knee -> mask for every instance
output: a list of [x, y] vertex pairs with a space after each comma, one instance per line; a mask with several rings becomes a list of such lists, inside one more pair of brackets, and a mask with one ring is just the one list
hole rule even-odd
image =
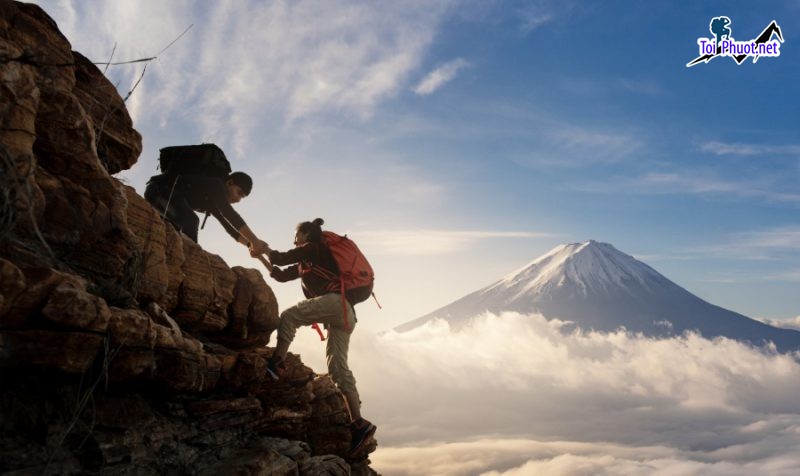
[[296, 330], [299, 325], [296, 321], [296, 317], [297, 315], [295, 306], [281, 312], [277, 331], [278, 338], [283, 340], [292, 341], [295, 335]]
[[297, 314], [298, 314], [296, 305], [284, 310], [280, 315], [280, 325], [284, 325], [284, 323], [290, 323], [294, 321]]
[[357, 392], [355, 379], [351, 371], [345, 368], [346, 369], [329, 369], [329, 371], [331, 378], [337, 387], [344, 393], [353, 392]]

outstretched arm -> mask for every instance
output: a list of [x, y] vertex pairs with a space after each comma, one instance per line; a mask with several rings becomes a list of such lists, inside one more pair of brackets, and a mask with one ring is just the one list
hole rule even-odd
[[282, 266], [299, 263], [303, 261], [307, 261], [311, 260], [313, 251], [311, 246], [307, 245], [294, 248], [286, 252], [280, 252], [275, 250], [269, 249], [268, 254], [268, 258], [272, 264]]
[[283, 269], [276, 266], [273, 267], [269, 275], [277, 281], [282, 282], [287, 282], [299, 278], [299, 267], [296, 265]]

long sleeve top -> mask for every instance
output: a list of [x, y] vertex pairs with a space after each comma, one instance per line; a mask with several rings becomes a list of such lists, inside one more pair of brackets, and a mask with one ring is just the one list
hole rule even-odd
[[[338, 276], [339, 272], [338, 267], [328, 248], [320, 243], [311, 242], [285, 252], [281, 252], [274, 250], [269, 253], [268, 258], [274, 266], [271, 276], [279, 282], [285, 282], [300, 278], [302, 279], [302, 287], [305, 297], [310, 298], [320, 296], [332, 292], [339, 292], [338, 283], [324, 277], [317, 273], [310, 271], [315, 267], [321, 268], [328, 272]], [[289, 266], [283, 270], [279, 266]]]

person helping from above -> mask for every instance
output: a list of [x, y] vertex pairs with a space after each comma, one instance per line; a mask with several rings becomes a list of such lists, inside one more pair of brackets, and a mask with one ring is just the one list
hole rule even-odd
[[[279, 282], [285, 282], [300, 278], [303, 292], [307, 299], [281, 313], [277, 334], [277, 344], [274, 352], [267, 362], [267, 372], [272, 379], [278, 380], [285, 368], [283, 362], [298, 327], [320, 323], [328, 329], [326, 353], [329, 374], [344, 396], [351, 418], [350, 426], [352, 435], [351, 455], [356, 453], [375, 432], [376, 426], [361, 416], [359, 395], [354, 377], [348, 366], [348, 353], [350, 337], [357, 322], [353, 305], [365, 299], [356, 293], [345, 292], [344, 300], [341, 292], [344, 282], [341, 278], [340, 269], [324, 235], [347, 240], [329, 232], [322, 232], [321, 225], [325, 222], [319, 217], [312, 222], [304, 222], [297, 225], [293, 249], [283, 252], [268, 249], [268, 258], [272, 265], [270, 275]], [[371, 275], [368, 288], [367, 296], [371, 294]], [[288, 266], [284, 270], [278, 266]]]
[[252, 256], [257, 256], [266, 252], [268, 248], [267, 243], [257, 237], [231, 205], [237, 203], [250, 194], [253, 184], [251, 177], [243, 172], [231, 172], [229, 163], [220, 149], [212, 144], [169, 147], [161, 150], [160, 162], [163, 174], [154, 176], [148, 181], [144, 197], [179, 231], [197, 243], [200, 220], [195, 212], [199, 211], [215, 217], [229, 235], [239, 242], [249, 247]]

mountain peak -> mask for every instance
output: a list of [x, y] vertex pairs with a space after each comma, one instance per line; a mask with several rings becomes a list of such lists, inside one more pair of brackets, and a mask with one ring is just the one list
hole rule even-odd
[[653, 280], [661, 281], [666, 279], [651, 268], [633, 257], [621, 252], [610, 244], [591, 240], [583, 242], [559, 245], [522, 268], [508, 275], [485, 290], [501, 287], [507, 289], [516, 288], [518, 297], [524, 294], [545, 292], [549, 289], [567, 286], [574, 286], [584, 294], [594, 291], [607, 291], [609, 287], [627, 287], [634, 283], [647, 288]]
[[800, 350], [800, 332], [775, 328], [704, 301], [671, 281], [646, 264], [606, 243], [590, 240], [584, 242], [559, 245], [530, 263], [496, 282], [435, 311], [398, 327], [398, 331], [410, 330], [432, 319], [439, 318], [446, 320], [455, 330], [468, 325], [472, 318], [488, 312], [497, 314], [508, 311], [526, 314], [533, 313], [570, 322], [584, 330], [613, 331], [622, 328], [652, 336], [670, 336], [689, 330], [698, 332], [707, 337], [724, 336], [760, 345], [772, 341], [779, 350]]

